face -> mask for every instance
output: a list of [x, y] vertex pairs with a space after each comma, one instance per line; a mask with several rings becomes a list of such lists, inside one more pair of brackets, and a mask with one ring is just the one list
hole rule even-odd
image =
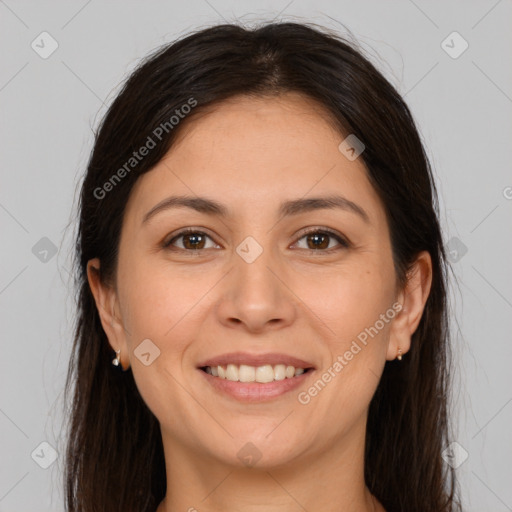
[[362, 158], [349, 159], [337, 148], [345, 137], [327, 123], [327, 114], [312, 101], [291, 93], [273, 99], [233, 98], [184, 126], [178, 141], [155, 168], [138, 179], [127, 204], [121, 235], [115, 288], [105, 290], [105, 303], [113, 303], [115, 319], [106, 328], [113, 348], [121, 347], [124, 366], [129, 364], [142, 397], [161, 424], [165, 450], [182, 451], [199, 458], [234, 465], [246, 464], [249, 457], [258, 458], [259, 467], [272, 467], [311, 458], [327, 450], [341, 451], [364, 432], [367, 410], [386, 361], [397, 355], [399, 308], [403, 298], [397, 287], [385, 210], [368, 179]]

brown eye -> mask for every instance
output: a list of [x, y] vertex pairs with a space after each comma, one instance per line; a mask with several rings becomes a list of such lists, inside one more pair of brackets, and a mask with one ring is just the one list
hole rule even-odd
[[[349, 247], [348, 242], [339, 235], [335, 233], [328, 231], [315, 230], [305, 234], [300, 238], [298, 243], [305, 238], [306, 242], [306, 247], [298, 247], [309, 250], [327, 252], [341, 248], [345, 248]], [[337, 248], [336, 243], [332, 244], [333, 241], [339, 242]]]
[[329, 235], [323, 234], [318, 234], [316, 233], [314, 234], [307, 235], [308, 248], [313, 249], [327, 249], [329, 245], [329, 239], [330, 239]]
[[[169, 248], [173, 246], [179, 249], [190, 251], [202, 250], [214, 247], [217, 244], [210, 245], [208, 248], [206, 245], [208, 240], [212, 240], [210, 236], [203, 232], [191, 230], [187, 230], [179, 233], [169, 241], [164, 244], [164, 247]], [[179, 242], [181, 238], [181, 244]]]
[[205, 237], [201, 234], [188, 234], [183, 236], [183, 244], [186, 249], [200, 249], [204, 248], [205, 242]]

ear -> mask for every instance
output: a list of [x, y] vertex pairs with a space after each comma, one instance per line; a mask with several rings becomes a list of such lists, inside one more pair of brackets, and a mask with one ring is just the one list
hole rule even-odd
[[117, 294], [114, 288], [101, 281], [100, 274], [100, 261], [97, 257], [88, 261], [87, 266], [87, 275], [90, 288], [95, 300], [96, 305], [100, 318], [102, 326], [107, 336], [109, 343], [114, 351], [121, 349], [119, 356], [123, 370], [127, 370], [130, 364], [122, 361], [127, 361], [128, 348], [125, 330], [121, 320], [121, 316], [117, 306], [118, 306]]
[[419, 325], [430, 290], [432, 281], [432, 262], [430, 254], [426, 251], [421, 251], [408, 274], [408, 279], [404, 288], [400, 293], [397, 301], [402, 305], [402, 309], [398, 312], [391, 325], [387, 354], [386, 360], [394, 360], [397, 356], [399, 347], [403, 355], [409, 351], [411, 343], [411, 337]]

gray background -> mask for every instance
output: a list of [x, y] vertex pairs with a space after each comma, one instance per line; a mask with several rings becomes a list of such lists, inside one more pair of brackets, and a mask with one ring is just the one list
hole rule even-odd
[[[92, 132], [124, 79], [146, 52], [191, 30], [220, 21], [309, 20], [345, 33], [342, 23], [351, 29], [376, 65], [404, 96], [413, 111], [437, 176], [445, 236], [451, 250], [459, 285], [453, 287], [454, 348], [457, 367], [454, 406], [458, 423], [453, 461], [460, 479], [465, 510], [483, 512], [512, 510], [511, 461], [512, 388], [511, 384], [512, 240], [510, 233], [512, 206], [512, 116], [511, 1], [339, 1], [238, 1], [214, 0], [125, 2], [48, 2], [0, 0], [0, 117], [1, 165], [0, 212], [2, 265], [0, 271], [1, 345], [0, 399], [0, 511], [63, 511], [61, 475], [64, 440], [62, 433], [62, 392], [71, 343], [74, 297], [68, 273], [74, 226], [72, 212], [74, 197], [92, 145]], [[38, 36], [46, 30], [59, 46], [46, 60], [30, 47], [33, 43], [50, 50], [50, 40]], [[456, 30], [470, 47], [455, 59], [464, 42], [449, 34]], [[52, 464], [52, 447], [59, 455]]]

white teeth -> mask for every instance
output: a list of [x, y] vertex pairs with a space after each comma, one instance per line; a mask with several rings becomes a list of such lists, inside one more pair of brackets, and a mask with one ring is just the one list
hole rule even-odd
[[284, 380], [286, 377], [286, 367], [284, 364], [274, 365], [274, 376], [275, 380], [279, 381], [280, 380]]
[[287, 378], [291, 378], [294, 376], [295, 372], [295, 368], [292, 366], [287, 366], [285, 372], [286, 379]]
[[238, 366], [237, 366], [233, 364], [228, 364], [227, 367], [226, 371], [225, 376], [226, 379], [232, 381], [238, 381], [239, 379], [239, 373]]
[[264, 365], [257, 367], [246, 365], [241, 365], [229, 364], [226, 366], [205, 367], [205, 371], [212, 376], [233, 381], [266, 383], [283, 380], [286, 378], [292, 378], [295, 376], [299, 376], [306, 371], [302, 368], [295, 368], [294, 366], [281, 364], [275, 365]]
[[261, 383], [265, 383], [272, 382], [274, 379], [274, 371], [272, 366], [270, 365], [264, 365], [264, 366], [257, 367], [255, 381]]
[[254, 382], [255, 380], [256, 369], [254, 367], [246, 365], [240, 365], [239, 372], [239, 378], [240, 382]]

